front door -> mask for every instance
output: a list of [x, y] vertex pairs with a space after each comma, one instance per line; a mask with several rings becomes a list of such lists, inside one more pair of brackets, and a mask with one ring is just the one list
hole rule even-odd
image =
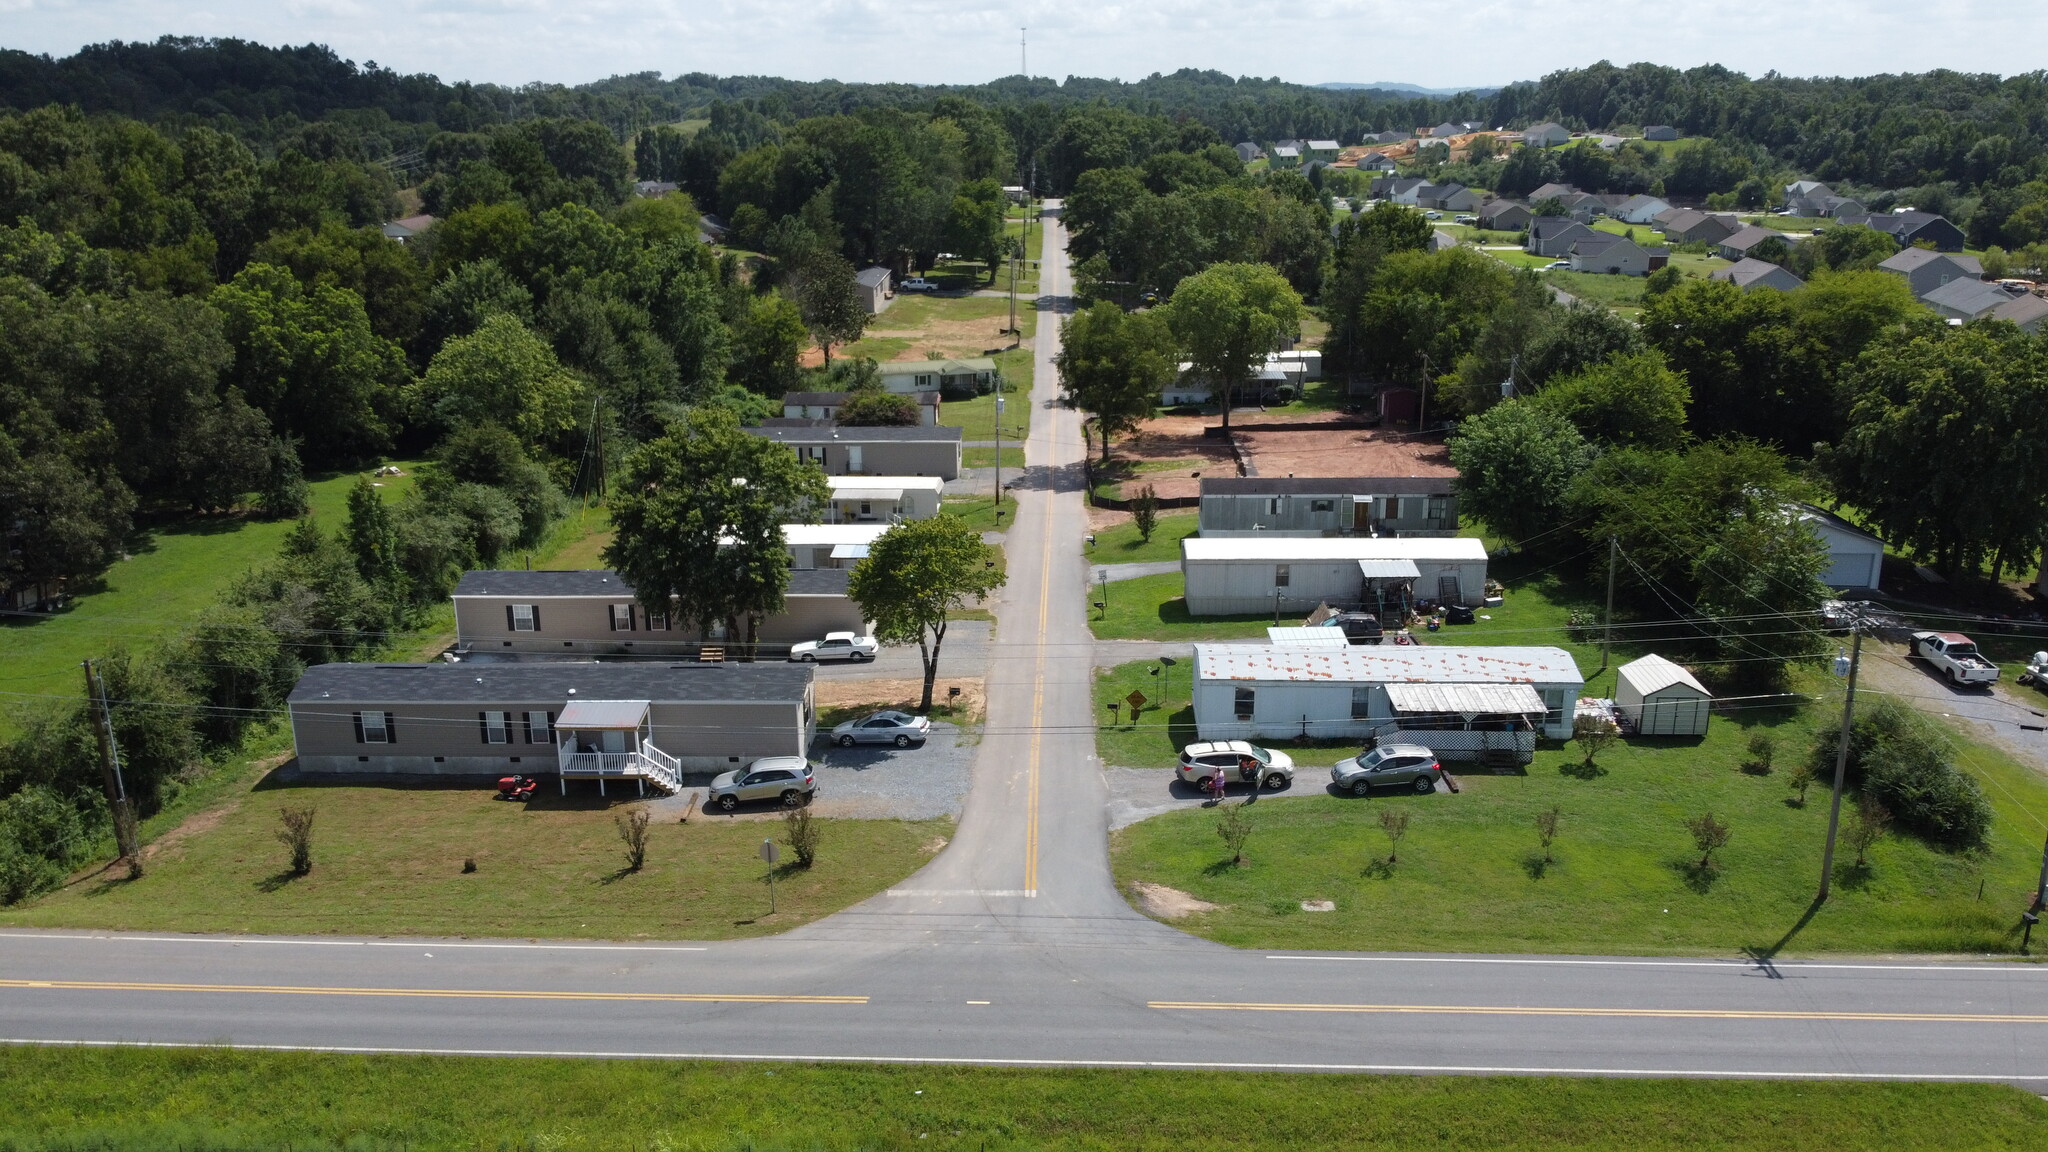
[[626, 733], [621, 730], [606, 730], [601, 733], [601, 750], [606, 753], [622, 753], [626, 751]]
[[1372, 500], [1368, 499], [1354, 499], [1353, 504], [1354, 523], [1353, 527], [1354, 531], [1365, 533], [1370, 532], [1372, 527]]

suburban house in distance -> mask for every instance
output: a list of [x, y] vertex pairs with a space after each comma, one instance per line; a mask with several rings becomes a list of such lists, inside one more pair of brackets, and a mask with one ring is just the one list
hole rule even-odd
[[427, 214], [419, 214], [386, 222], [382, 227], [382, 235], [399, 243], [405, 243], [428, 230], [437, 221], [434, 216]]
[[1276, 145], [1269, 154], [1269, 166], [1276, 169], [1295, 169], [1300, 167], [1302, 159], [1300, 149], [1291, 145]]
[[1627, 197], [1608, 214], [1626, 223], [1645, 225], [1654, 223], [1658, 214], [1669, 210], [1671, 206], [1661, 198], [1640, 194]]
[[818, 569], [829, 570], [849, 570], [867, 556], [871, 545], [892, 525], [876, 522], [831, 524], [784, 524], [782, 530], [793, 568], [799, 571]]
[[1301, 156], [1304, 163], [1334, 164], [1339, 157], [1341, 148], [1337, 140], [1307, 140], [1303, 146]]
[[1796, 238], [1778, 230], [1755, 225], [1747, 225], [1714, 245], [1714, 253], [1731, 262], [1747, 258], [1758, 245], [1774, 239], [1789, 246], [1797, 242]]
[[1758, 259], [1745, 258], [1732, 265], [1710, 271], [1709, 280], [1724, 280], [1735, 284], [1746, 292], [1758, 288], [1768, 288], [1783, 291], [1791, 291], [1803, 286], [1803, 281], [1793, 273], [1778, 265]]
[[1356, 168], [1361, 171], [1394, 171], [1397, 167], [1396, 162], [1381, 152], [1367, 152], [1359, 158], [1356, 164]]
[[1392, 144], [1404, 142], [1412, 138], [1412, 133], [1392, 130], [1375, 133], [1370, 133], [1363, 138], [1363, 142], [1370, 144]]
[[1669, 263], [1669, 250], [1663, 247], [1645, 248], [1624, 237], [1588, 229], [1589, 234], [1576, 240], [1570, 249], [1569, 258], [1573, 271], [1636, 276], [1646, 276]]
[[1343, 648], [1245, 643], [1197, 643], [1193, 650], [1193, 703], [1199, 739], [1378, 739], [1382, 743], [1400, 742], [1411, 732], [1441, 759], [1479, 759], [1504, 753], [1526, 764], [1538, 735], [1555, 740], [1569, 739], [1583, 676], [1568, 653], [1555, 647], [1347, 646]]
[[1878, 264], [1878, 269], [1905, 277], [1915, 298], [1923, 298], [1935, 290], [1955, 280], [1982, 280], [1983, 271], [1979, 258], [1961, 253], [1947, 253], [1918, 248], [1905, 248]]
[[1555, 258], [1569, 257], [1573, 245], [1582, 240], [1592, 239], [1609, 234], [1597, 232], [1586, 225], [1568, 217], [1534, 217], [1529, 221], [1524, 248], [1531, 254]]
[[2010, 322], [2030, 333], [2039, 334], [2044, 330], [2044, 321], [2048, 321], [2048, 299], [2028, 292], [1996, 307], [1989, 313], [1989, 317]]
[[859, 270], [855, 275], [856, 289], [866, 311], [871, 315], [878, 314], [887, 308], [895, 296], [892, 270], [883, 266], [873, 266]]
[[[782, 397], [783, 417], [787, 419], [834, 420], [838, 410], [853, 393], [841, 392], [788, 392]], [[940, 394], [936, 389], [907, 393], [914, 398], [918, 407], [920, 424], [930, 426], [938, 425], [941, 406]]]
[[1962, 252], [1965, 246], [1965, 237], [1961, 230], [1940, 215], [1918, 211], [1906, 211], [1887, 214], [1841, 215], [1836, 218], [1843, 225], [1864, 225], [1892, 236], [1903, 250], [1925, 241], [1939, 252]]
[[1700, 242], [1712, 245], [1742, 230], [1744, 226], [1735, 216], [1710, 213], [1688, 209], [1679, 209], [1659, 222], [1667, 240], [1674, 244]]
[[1480, 228], [1499, 231], [1521, 231], [1526, 229], [1533, 215], [1527, 206], [1512, 201], [1496, 200], [1481, 207], [1477, 214]]
[[944, 481], [937, 477], [891, 476], [829, 476], [825, 479], [832, 493], [820, 518], [827, 524], [893, 522], [928, 519], [937, 515], [941, 508]]
[[1549, 147], [1566, 143], [1572, 138], [1569, 130], [1553, 122], [1543, 122], [1525, 129], [1522, 134], [1523, 143], [1527, 146], [1536, 147]]
[[959, 427], [851, 427], [808, 423], [796, 426], [765, 426], [743, 429], [748, 433], [789, 446], [803, 459], [815, 462], [830, 476], [855, 475], [878, 476], [933, 476], [948, 480], [957, 479], [961, 470], [962, 432]]
[[1478, 191], [1453, 182], [1445, 185], [1429, 186], [1418, 190], [1417, 201], [1419, 207], [1448, 211], [1474, 212], [1484, 204], [1484, 194]]
[[2012, 303], [2029, 294], [2024, 289], [1993, 282], [1969, 279], [1951, 281], [1922, 297], [1922, 302], [1949, 319], [1968, 321], [1986, 317], [2002, 306]]
[[1298, 477], [1232, 477], [1202, 478], [1199, 489], [1199, 533], [1202, 538], [1365, 536], [1451, 536], [1459, 526], [1453, 476], [1328, 478]]
[[1421, 599], [1478, 605], [1485, 592], [1487, 557], [1483, 544], [1475, 538], [1274, 537], [1261, 533], [1222, 538], [1187, 537], [1181, 543], [1185, 599], [1190, 616], [1208, 616], [1261, 613], [1300, 614], [1324, 603], [1339, 608], [1386, 612]]
[[299, 770], [314, 773], [481, 775], [559, 773], [563, 790], [572, 778], [681, 790], [686, 773], [721, 773], [765, 756], [804, 756], [815, 727], [811, 666], [779, 663], [550, 662], [487, 664], [325, 664], [306, 669], [287, 702]]
[[876, 368], [883, 387], [888, 391], [905, 394], [934, 390], [956, 396], [985, 394], [993, 388], [999, 369], [991, 357], [935, 359], [879, 362]]
[[1829, 566], [1821, 575], [1821, 582], [1838, 589], [1879, 588], [1885, 545], [1881, 539], [1831, 512], [1811, 504], [1793, 504], [1786, 507], [1787, 514], [1810, 528], [1828, 549]]
[[1264, 151], [1256, 143], [1248, 142], [1242, 142], [1233, 147], [1241, 163], [1248, 164], [1265, 156]]
[[[650, 614], [615, 570], [600, 569], [567, 571], [473, 571], [465, 573], [453, 594], [458, 654], [696, 654], [702, 641], [692, 623], [661, 614]], [[758, 635], [762, 644], [788, 644], [821, 637], [832, 630], [866, 634], [871, 630], [847, 594], [848, 572], [805, 564], [792, 572], [783, 612], [764, 619]], [[710, 640], [730, 640], [717, 628]]]
[[1643, 139], [1647, 141], [1677, 141], [1680, 137], [1679, 131], [1675, 127], [1667, 125], [1651, 125], [1643, 128]]

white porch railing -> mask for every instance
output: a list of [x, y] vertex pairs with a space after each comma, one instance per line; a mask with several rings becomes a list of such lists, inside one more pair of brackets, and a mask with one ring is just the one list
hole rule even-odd
[[1385, 744], [1398, 742], [1425, 745], [1441, 760], [1479, 760], [1488, 752], [1510, 751], [1525, 759], [1533, 754], [1536, 742], [1535, 732], [1526, 730], [1513, 732], [1499, 731], [1441, 729], [1404, 729], [1397, 723], [1382, 725], [1376, 732], [1379, 742]]
[[558, 774], [561, 779], [598, 779], [601, 788], [605, 779], [648, 781], [673, 794], [682, 790], [681, 769], [677, 759], [651, 744], [643, 744], [640, 750], [631, 752], [579, 752], [563, 748], [558, 753]]

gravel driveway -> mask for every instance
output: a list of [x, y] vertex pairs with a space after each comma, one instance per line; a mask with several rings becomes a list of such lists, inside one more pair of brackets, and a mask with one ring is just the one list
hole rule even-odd
[[1866, 639], [1859, 677], [1859, 710], [1864, 689], [1891, 696], [1934, 715], [1966, 720], [1971, 731], [2004, 749], [2036, 771], [2048, 776], [2048, 693], [2002, 680], [1991, 689], [1957, 689], [1918, 661], [1909, 659], [1901, 647]]

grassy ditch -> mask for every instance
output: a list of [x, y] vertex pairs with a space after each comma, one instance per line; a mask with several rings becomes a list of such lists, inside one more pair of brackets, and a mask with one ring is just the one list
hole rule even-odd
[[[0, 925], [235, 933], [717, 939], [769, 934], [803, 924], [871, 896], [925, 863], [927, 842], [948, 835], [944, 822], [827, 819], [818, 863], [808, 871], [785, 866], [778, 876], [778, 913], [768, 916], [763, 873], [755, 852], [762, 837], [780, 830], [773, 822], [698, 814], [682, 825], [673, 804], [656, 810], [644, 870], [628, 873], [613, 816], [633, 801], [585, 794], [587, 783], [565, 799], [544, 789], [531, 804], [495, 803], [488, 787], [285, 784], [266, 774], [155, 840], [141, 881], [86, 876], [34, 902], [0, 912]], [[283, 807], [316, 809], [312, 873], [292, 878], [275, 835]]]
[[2025, 1149], [2048, 1143], [2048, 1103], [2003, 1085], [1354, 1076], [1220, 1072], [727, 1063], [265, 1053], [212, 1048], [98, 1050], [27, 1047], [0, 1051], [0, 1075], [16, 1088], [0, 1097], [0, 1145], [22, 1151], [91, 1148], [240, 1150], [288, 1146], [304, 1152], [501, 1148], [754, 1150], [801, 1148], [929, 1149], [938, 1152], [1019, 1152], [1026, 1149], [1224, 1150], [1462, 1148], [1490, 1150], [1576, 1148], [1657, 1150]]

